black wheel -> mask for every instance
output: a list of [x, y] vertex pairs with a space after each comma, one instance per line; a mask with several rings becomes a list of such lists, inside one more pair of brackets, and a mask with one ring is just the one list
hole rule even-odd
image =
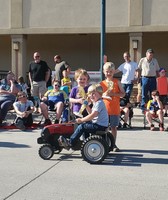
[[109, 147], [106, 141], [100, 136], [96, 135], [91, 135], [93, 136], [88, 137], [83, 143], [81, 147], [81, 153], [84, 160], [91, 164], [98, 164], [102, 162], [106, 157], [108, 153], [109, 149]]
[[47, 160], [48, 160], [53, 156], [54, 152], [54, 151], [51, 145], [47, 144], [42, 146], [41, 146], [39, 150], [39, 155], [42, 159]]
[[115, 145], [115, 141], [113, 135], [109, 132], [107, 132], [104, 137], [106, 137], [103, 139], [105, 139], [109, 147], [109, 153], [111, 150], [112, 152]]

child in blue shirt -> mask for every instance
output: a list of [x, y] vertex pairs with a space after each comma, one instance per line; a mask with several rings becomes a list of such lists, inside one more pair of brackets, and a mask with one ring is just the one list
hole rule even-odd
[[81, 135], [84, 134], [94, 133], [99, 130], [100, 131], [105, 131], [105, 130], [108, 126], [109, 119], [108, 118], [108, 114], [104, 103], [102, 99], [103, 90], [100, 84], [92, 84], [88, 89], [88, 95], [90, 99], [93, 103], [93, 105], [92, 110], [87, 104], [87, 107], [86, 108], [89, 114], [86, 116], [85, 117], [76, 119], [76, 122], [80, 124], [70, 138], [70, 140], [68, 140], [62, 136], [60, 136], [60, 141], [67, 150], [71, 149], [69, 148], [75, 146]]
[[160, 131], [164, 131], [163, 120], [163, 105], [159, 98], [159, 92], [156, 90], [155, 90], [151, 93], [152, 97], [152, 100], [149, 100], [147, 104], [147, 107], [146, 118], [150, 126], [150, 130], [153, 131], [154, 131], [155, 127], [154, 128], [154, 124], [152, 124], [152, 118], [155, 117], [155, 118], [158, 117], [160, 122], [159, 125], [159, 127]]

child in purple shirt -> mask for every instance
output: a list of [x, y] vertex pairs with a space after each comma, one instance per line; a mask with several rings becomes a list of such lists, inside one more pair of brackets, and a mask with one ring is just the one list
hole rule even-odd
[[[86, 98], [87, 91], [89, 86], [87, 85], [90, 78], [86, 70], [82, 69], [79, 69], [75, 71], [75, 79], [77, 83], [77, 86], [73, 87], [71, 91], [69, 96], [69, 100], [72, 105], [72, 110], [74, 114], [78, 116], [78, 114], [84, 101]], [[82, 115], [85, 116], [87, 115], [85, 111], [83, 111]]]

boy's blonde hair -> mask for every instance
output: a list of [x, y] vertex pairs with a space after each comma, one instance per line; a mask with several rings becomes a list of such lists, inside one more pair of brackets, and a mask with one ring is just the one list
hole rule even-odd
[[102, 87], [100, 84], [92, 84], [88, 89], [88, 94], [89, 94], [93, 92], [98, 92], [102, 97], [103, 92], [103, 88]]
[[86, 76], [89, 82], [90, 78], [90, 76], [89, 75], [85, 69], [79, 68], [81, 69], [76, 70], [75, 73], [74, 78], [76, 81], [78, 77], [82, 75]]
[[106, 70], [110, 70], [108, 69], [112, 70], [115, 70], [115, 66], [114, 63], [110, 62], [106, 62], [103, 66], [103, 68], [104, 72]]

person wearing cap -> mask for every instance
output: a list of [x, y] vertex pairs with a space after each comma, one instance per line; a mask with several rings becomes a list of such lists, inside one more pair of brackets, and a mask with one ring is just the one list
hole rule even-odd
[[61, 82], [62, 78], [63, 80], [63, 75], [62, 73], [65, 69], [68, 73], [69, 74], [70, 72], [70, 68], [69, 64], [65, 61], [61, 60], [61, 56], [60, 55], [56, 55], [54, 56], [55, 68], [55, 80], [57, 80]]
[[160, 95], [160, 99], [164, 107], [165, 112], [164, 113], [164, 117], [167, 117], [168, 115], [167, 113], [168, 109], [168, 77], [166, 77], [166, 72], [165, 68], [160, 68], [159, 73], [159, 77], [157, 79], [157, 90], [158, 90]]
[[155, 90], [156, 90], [156, 77], [158, 76], [159, 66], [157, 59], [154, 58], [154, 53], [153, 49], [148, 49], [146, 52], [146, 57], [140, 59], [138, 66], [139, 72], [140, 70], [139, 77], [141, 72], [141, 77], [142, 95], [141, 108], [143, 112], [145, 109], [145, 105], [151, 97], [151, 92]]

